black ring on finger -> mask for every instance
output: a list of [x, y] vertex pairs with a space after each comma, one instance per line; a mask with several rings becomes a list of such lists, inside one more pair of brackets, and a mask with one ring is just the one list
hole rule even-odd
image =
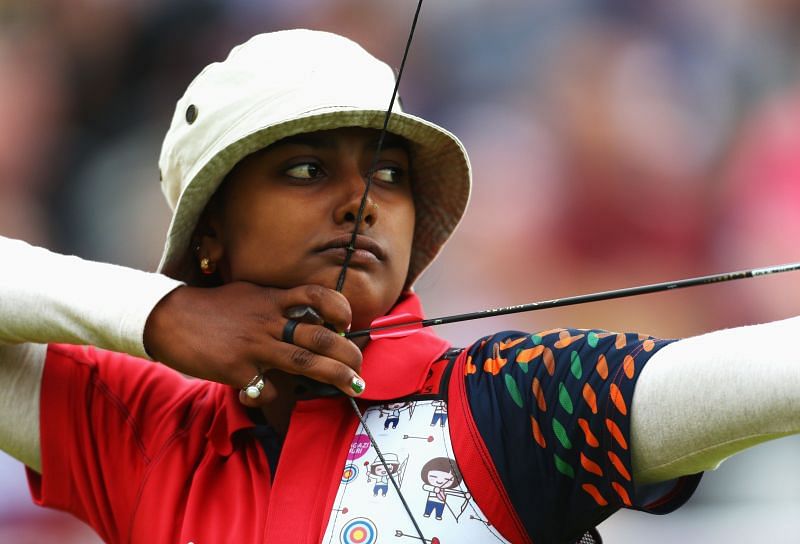
[[294, 344], [294, 335], [295, 329], [299, 322], [292, 319], [288, 319], [283, 329], [282, 335], [282, 339], [284, 343]]

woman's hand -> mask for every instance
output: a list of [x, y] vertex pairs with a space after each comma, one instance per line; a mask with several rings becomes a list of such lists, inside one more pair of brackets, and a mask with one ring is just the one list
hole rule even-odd
[[[339, 331], [345, 331], [350, 325], [352, 317], [349, 303], [341, 293], [316, 285], [306, 285], [286, 290], [262, 287], [244, 282], [237, 282], [214, 288], [181, 287], [171, 292], [156, 305], [148, 318], [144, 333], [144, 344], [151, 357], [185, 374], [243, 388], [258, 374], [273, 369], [304, 376], [336, 387], [352, 397], [357, 394], [353, 387], [354, 379], [358, 379], [362, 358], [359, 348], [349, 340], [324, 326], [299, 323], [294, 332], [294, 343], [283, 342], [282, 336], [289, 309], [300, 306], [309, 306], [315, 309], [322, 319]], [[267, 381], [258, 399], [251, 399], [242, 393], [240, 398], [245, 405], [258, 406], [273, 399], [277, 393], [273, 385]]]

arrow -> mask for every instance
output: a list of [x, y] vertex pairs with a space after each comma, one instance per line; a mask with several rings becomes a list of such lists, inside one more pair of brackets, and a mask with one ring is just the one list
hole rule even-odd
[[427, 319], [408, 313], [379, 317], [373, 321], [370, 328], [343, 334], [348, 338], [354, 338], [368, 336], [372, 339], [404, 337], [417, 332], [426, 327], [510, 314], [561, 307], [646, 294], [671, 290], [769, 275], [800, 270], [800, 262], [684, 279], [562, 298], [492, 309]]
[[482, 523], [486, 526], [488, 527], [492, 525], [487, 521], [479, 517], [477, 517], [471, 514], [469, 517], [469, 519], [474, 520], [476, 520]]
[[417, 436], [404, 434], [402, 438], [405, 440], [406, 439], [417, 439], [424, 440], [428, 442], [432, 442], [435, 438], [431, 435], [427, 436], [428, 437], [421, 436]]
[[[414, 535], [406, 534], [399, 530], [395, 530], [395, 537], [399, 538], [406, 537], [411, 538], [417, 540], [421, 538]], [[440, 544], [440, 541], [438, 537], [434, 537], [431, 539], [421, 539], [423, 542], [433, 544]]]

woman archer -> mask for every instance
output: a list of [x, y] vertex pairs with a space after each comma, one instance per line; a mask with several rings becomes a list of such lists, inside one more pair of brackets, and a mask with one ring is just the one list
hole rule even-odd
[[[722, 331], [674, 342], [638, 334], [564, 328], [526, 333], [506, 330], [456, 350], [429, 329], [406, 337], [351, 342], [343, 332], [367, 328], [377, 317], [423, 311], [411, 287], [452, 234], [466, 207], [472, 178], [466, 153], [456, 137], [434, 124], [397, 110], [381, 134], [385, 104], [394, 84], [393, 70], [347, 39], [322, 32], [294, 30], [256, 36], [201, 72], [179, 101], [159, 161], [163, 190], [174, 212], [158, 275], [57, 255], [14, 240], [0, 239], [7, 265], [0, 272], [0, 446], [25, 464], [35, 502], [70, 512], [90, 524], [106, 542], [379, 542], [380, 535], [465, 542], [567, 542], [596, 538], [593, 527], [622, 507], [664, 514], [682, 505], [696, 487], [700, 473], [750, 445], [800, 431], [800, 359], [778, 341], [800, 333], [800, 318]], [[475, 517], [421, 516], [406, 505], [425, 504], [431, 492], [415, 484], [397, 487], [397, 497], [374, 497], [364, 462], [382, 457], [381, 450], [408, 460], [406, 470], [421, 471], [427, 459], [446, 458], [459, 478]], [[381, 411], [386, 405], [407, 402], [416, 409], [401, 433], [382, 427]], [[334, 386], [342, 394], [321, 396], [299, 376]], [[447, 418], [432, 428], [437, 402], [446, 402]], [[342, 291], [335, 290], [345, 260], [349, 263]], [[372, 178], [368, 199], [363, 199], [365, 179]], [[358, 397], [359, 417], [348, 400]]]

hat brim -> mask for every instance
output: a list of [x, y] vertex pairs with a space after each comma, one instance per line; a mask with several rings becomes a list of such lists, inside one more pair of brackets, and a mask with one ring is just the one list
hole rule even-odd
[[[418, 117], [400, 112], [393, 112], [387, 127], [388, 132], [403, 137], [411, 144], [413, 189], [416, 211], [415, 231], [406, 287], [410, 287], [438, 254], [461, 220], [469, 200], [471, 185], [471, 172], [468, 157], [460, 141], [448, 131]], [[261, 127], [233, 143], [215, 152], [211, 151], [208, 158], [186, 187], [178, 202], [170, 225], [164, 250], [158, 271], [191, 285], [197, 283], [197, 265], [190, 249], [192, 235], [199, 219], [209, 200], [227, 175], [237, 163], [249, 155], [287, 137], [300, 134], [346, 127], [383, 128], [386, 111], [335, 107], [315, 110], [288, 120]]]

